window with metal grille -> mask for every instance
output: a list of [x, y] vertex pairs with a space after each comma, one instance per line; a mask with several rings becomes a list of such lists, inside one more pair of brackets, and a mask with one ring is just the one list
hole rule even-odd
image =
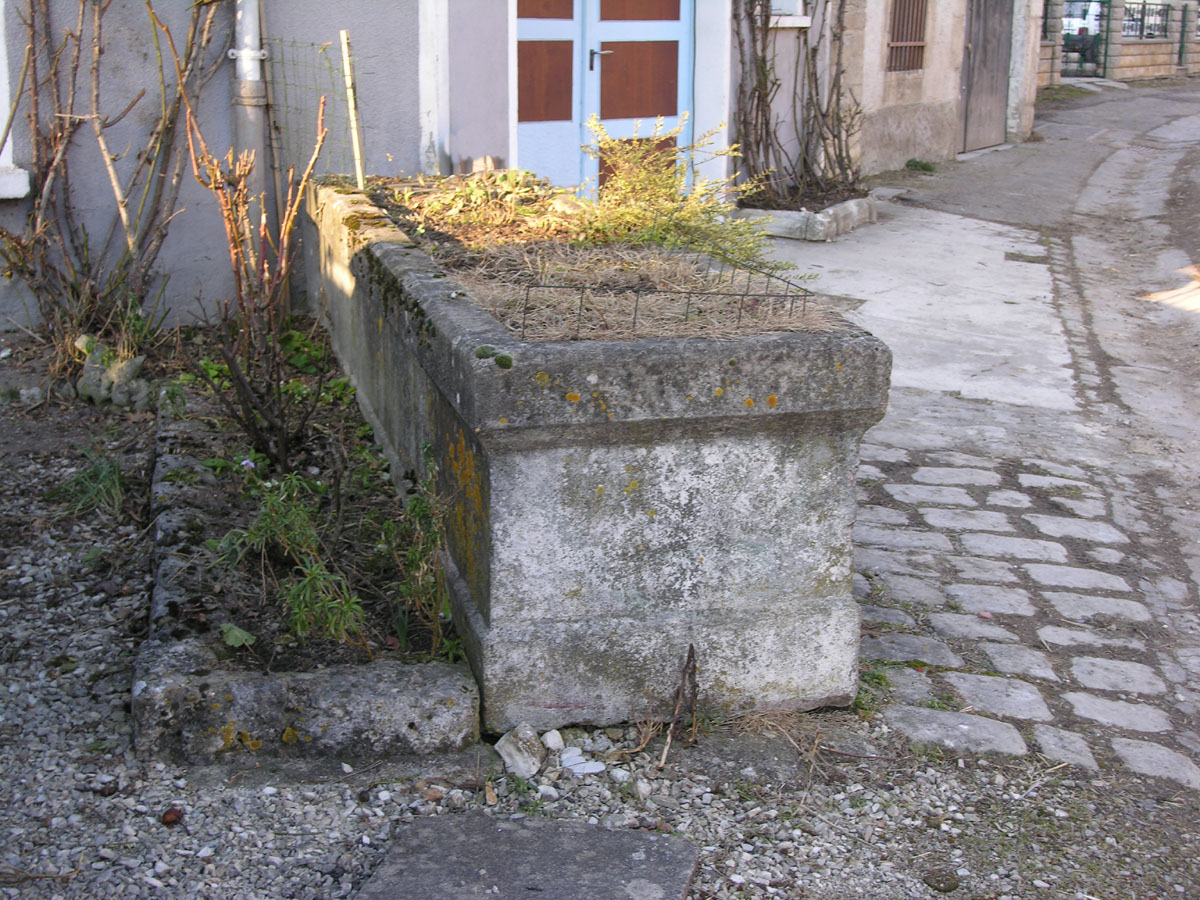
[[922, 69], [925, 44], [926, 12], [927, 0], [894, 0], [892, 11], [890, 37], [888, 44], [888, 71], [910, 71]]

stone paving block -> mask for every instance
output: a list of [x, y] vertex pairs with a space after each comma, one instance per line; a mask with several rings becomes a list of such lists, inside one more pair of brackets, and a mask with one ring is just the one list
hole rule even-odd
[[946, 597], [931, 581], [901, 574], [885, 574], [880, 577], [887, 589], [887, 594], [892, 601], [902, 603], [913, 603], [932, 608], [939, 608], [945, 605]]
[[1030, 563], [1023, 566], [1034, 580], [1043, 585], [1084, 589], [1118, 591], [1130, 591], [1128, 583], [1121, 577], [1097, 570], [1077, 567]]
[[947, 595], [958, 603], [963, 611], [970, 613], [988, 612], [998, 614], [1033, 616], [1036, 610], [1030, 599], [1029, 593], [1022, 589], [988, 585], [966, 584], [954, 584], [946, 588]]
[[1118, 563], [1125, 559], [1125, 554], [1120, 551], [1107, 547], [1100, 547], [1087, 551], [1088, 556], [1101, 564], [1110, 565]]
[[1087, 472], [1077, 466], [1040, 459], [1022, 459], [1022, 465], [1037, 468], [1050, 475], [1066, 478], [1082, 479], [1087, 477]]
[[1097, 518], [1106, 514], [1106, 506], [1103, 501], [1095, 499], [1086, 499], [1055, 496], [1051, 498], [1051, 502], [1079, 516], [1087, 518]]
[[1052, 644], [1060, 646], [1108, 646], [1143, 651], [1146, 645], [1141, 640], [1130, 638], [1112, 638], [1099, 635], [1092, 631], [1085, 629], [1074, 629], [1057, 626], [1045, 626], [1038, 629], [1038, 639], [1048, 644]]
[[910, 627], [916, 625], [915, 621], [912, 616], [902, 610], [866, 605], [860, 606], [862, 621], [866, 624], [891, 624]]
[[889, 667], [886, 674], [891, 688], [890, 698], [892, 702], [907, 705], [918, 705], [933, 698], [933, 684], [929, 676], [924, 673], [908, 667]]
[[896, 706], [884, 711], [883, 719], [915, 743], [943, 746], [951, 750], [1024, 756], [1028, 750], [1018, 731], [1010, 724], [975, 715], [910, 706]]
[[1023, 518], [1035, 526], [1039, 531], [1051, 537], [1062, 538], [1074, 538], [1098, 543], [1117, 544], [1129, 543], [1127, 536], [1110, 524], [1089, 519], [1051, 516], [1038, 514], [1024, 514]]
[[947, 637], [991, 640], [1000, 641], [1019, 641], [1018, 635], [1002, 627], [975, 616], [952, 613], [936, 613], [928, 616], [932, 627], [940, 634]]
[[1149, 621], [1152, 617], [1147, 607], [1142, 602], [1123, 599], [1088, 595], [1069, 592], [1042, 592], [1042, 596], [1051, 603], [1060, 614], [1071, 620], [1084, 620], [1096, 616], [1110, 616], [1135, 621]]
[[854, 569], [868, 574], [889, 573], [917, 576], [933, 576], [936, 572], [936, 564], [934, 558], [928, 554], [914, 553], [910, 554], [898, 553], [878, 548], [864, 547], [854, 547]]
[[1042, 651], [1017, 644], [983, 642], [979, 646], [988, 656], [996, 670], [1004, 673], [1038, 678], [1055, 681], [1059, 679], [1052, 666], [1048, 655]]
[[1028, 508], [1033, 503], [1028, 495], [1017, 491], [1009, 490], [999, 490], [988, 493], [985, 503], [990, 506], [996, 506], [1012, 508]]
[[985, 468], [994, 468], [997, 464], [997, 460], [970, 455], [955, 451], [941, 451], [927, 454], [929, 460], [943, 466]]
[[1183, 784], [1190, 788], [1200, 790], [1200, 768], [1191, 760], [1182, 754], [1152, 742], [1121, 738], [1113, 738], [1111, 743], [1114, 751], [1130, 769], [1141, 774], [1167, 778]]
[[962, 673], [947, 673], [943, 677], [968, 703], [978, 711], [989, 714], [1035, 721], [1050, 721], [1053, 717], [1042, 696], [1036, 687], [1018, 679]]
[[1071, 662], [1071, 672], [1074, 678], [1085, 686], [1094, 689], [1126, 693], [1161, 694], [1166, 692], [1166, 684], [1152, 668], [1140, 663], [1096, 657], [1076, 657]]
[[857, 521], [874, 524], [895, 526], [908, 524], [908, 515], [903, 511], [875, 505], [864, 505], [857, 508]]
[[382, 864], [358, 891], [357, 900], [456, 900], [476, 896], [508, 900], [523, 900], [535, 896], [565, 900], [660, 898], [664, 900], [684, 900], [699, 860], [698, 849], [683, 838], [641, 830], [608, 830], [579, 823], [533, 816], [516, 821], [471, 813], [417, 819], [401, 827]]
[[956, 568], [958, 577], [973, 580], [1003, 583], [1012, 583], [1018, 580], [1011, 564], [1003, 561], [973, 557], [956, 556], [949, 558], [949, 562]]
[[1078, 734], [1048, 725], [1040, 724], [1034, 726], [1033, 731], [1041, 752], [1045, 756], [1055, 761], [1067, 763], [1094, 771], [1098, 770], [1098, 765], [1085, 739]]
[[1032, 539], [1009, 537], [999, 535], [968, 533], [960, 536], [960, 540], [965, 550], [976, 555], [1057, 563], [1067, 563], [1069, 558], [1067, 551], [1062, 545], [1054, 542]]
[[927, 523], [932, 527], [954, 530], [975, 530], [1009, 532], [1015, 530], [1006, 514], [993, 511], [923, 508], [919, 511]]
[[1017, 480], [1023, 487], [1047, 490], [1072, 491], [1087, 493], [1093, 495], [1098, 495], [1099, 491], [1091, 484], [1083, 481], [1053, 476], [1048, 476], [1029, 473], [1020, 473]]
[[860, 446], [860, 458], [872, 462], [903, 463], [909, 460], [909, 452], [901, 448], [889, 447], [864, 441]]
[[1061, 697], [1072, 705], [1076, 715], [1108, 725], [1135, 731], [1148, 732], [1162, 732], [1169, 731], [1171, 727], [1169, 717], [1160, 709], [1146, 704], [1112, 700], [1081, 692], [1066, 692]]
[[923, 636], [901, 633], [890, 633], [875, 637], [867, 636], [862, 639], [860, 646], [860, 657], [866, 660], [881, 660], [897, 662], [923, 662], [931, 665], [958, 667], [963, 665], [963, 660], [942, 642]]
[[1182, 666], [1194, 675], [1200, 675], [1200, 647], [1179, 647], [1174, 650], [1174, 655]]
[[905, 503], [971, 507], [978, 506], [976, 502], [963, 488], [913, 484], [902, 484], [895, 483], [884, 485], [884, 489], [896, 499]]
[[882, 481], [887, 477], [881, 470], [874, 466], [868, 464], [860, 463], [857, 469], [856, 476], [857, 481], [866, 483]]
[[911, 550], [924, 551], [951, 552], [953, 548], [948, 539], [943, 535], [932, 532], [892, 529], [858, 523], [854, 528], [854, 541], [862, 543], [876, 545], [890, 550], [907, 551]]
[[969, 485], [994, 487], [1000, 484], [1001, 480], [1000, 476], [995, 472], [983, 469], [948, 467], [919, 467], [912, 476], [914, 481], [925, 484], [948, 485]]

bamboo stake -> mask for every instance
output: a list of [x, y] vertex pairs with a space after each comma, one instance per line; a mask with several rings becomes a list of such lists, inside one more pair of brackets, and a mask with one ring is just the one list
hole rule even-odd
[[351, 134], [357, 188], [361, 190], [365, 189], [365, 182], [363, 170], [361, 142], [360, 138], [354, 79], [352, 66], [348, 30], [341, 30], [340, 34], [349, 121]]

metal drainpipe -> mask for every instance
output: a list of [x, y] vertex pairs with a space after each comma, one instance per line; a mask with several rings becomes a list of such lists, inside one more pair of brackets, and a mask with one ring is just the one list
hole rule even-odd
[[[236, 0], [235, 45], [228, 53], [229, 58], [236, 60], [236, 85], [233, 101], [233, 117], [235, 152], [252, 151], [255, 162], [249, 185], [251, 197], [258, 198], [266, 192], [266, 170], [269, 164], [265, 146], [266, 126], [266, 86], [263, 76], [262, 62], [268, 56], [262, 46], [260, 0]], [[266, 209], [271, 210], [271, 203], [266, 203]]]

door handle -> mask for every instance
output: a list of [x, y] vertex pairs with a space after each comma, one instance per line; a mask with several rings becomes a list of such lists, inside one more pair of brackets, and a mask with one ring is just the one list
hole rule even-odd
[[615, 51], [611, 50], [601, 50], [591, 49], [589, 52], [589, 71], [594, 71], [594, 66], [596, 57], [610, 55]]

